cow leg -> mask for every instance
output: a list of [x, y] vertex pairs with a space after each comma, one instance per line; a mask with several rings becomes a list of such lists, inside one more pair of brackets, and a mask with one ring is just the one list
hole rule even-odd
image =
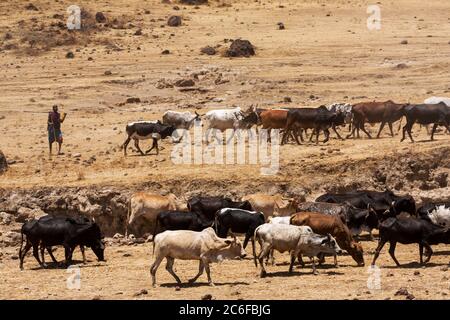
[[296, 260], [296, 257], [295, 252], [291, 252], [291, 256], [289, 270], [289, 271], [287, 272], [292, 273], [295, 260]]
[[365, 123], [361, 123], [360, 128], [368, 137], [370, 139], [372, 138], [368, 131], [365, 129], [364, 124]]
[[122, 146], [124, 150], [124, 156], [127, 156], [126, 150], [128, 145], [131, 140], [131, 138], [129, 135], [128, 137]]
[[[298, 139], [298, 135], [294, 133], [294, 137], [297, 144], [299, 145], [301, 144], [299, 140]], [[300, 133], [300, 137], [302, 142], [304, 141], [303, 138], [301, 131]]]
[[379, 138], [383, 128], [384, 128], [384, 127], [386, 123], [386, 122], [383, 121], [383, 123], [382, 121], [377, 135], [377, 138]]
[[[328, 142], [329, 141], [330, 133], [328, 129], [326, 129], [324, 130], [325, 138], [323, 142], [324, 143]], [[336, 131], [335, 131], [336, 133], [338, 132]]]
[[302, 267], [305, 267], [305, 264], [302, 258], [302, 254], [300, 252], [297, 257], [298, 257], [299, 262]]
[[135, 146], [141, 155], [143, 156], [145, 155], [142, 150], [141, 150], [139, 145], [139, 141], [138, 139], [134, 139], [134, 142]]
[[392, 124], [393, 126], [392, 122], [388, 122], [389, 130], [390, 128], [391, 137], [394, 137], [394, 134]]
[[347, 139], [351, 137], [354, 137], [354, 134], [357, 127], [357, 124], [354, 123], [352, 129], [351, 127], [351, 132], [346, 136], [346, 140]]
[[204, 270], [204, 266], [202, 261], [200, 259], [199, 264], [199, 271], [197, 275], [191, 279], [190, 279], [187, 281], [191, 284], [193, 283], [203, 274]]
[[[309, 142], [312, 142], [313, 137], [316, 132], [316, 129], [313, 129], [309, 139]], [[305, 135], [307, 135], [306, 132]]]
[[338, 138], [338, 139], [343, 140], [344, 140], [340, 134], [339, 134], [335, 125], [333, 124], [332, 128], [333, 130], [336, 134]]
[[158, 146], [157, 139], [153, 138], [153, 140], [151, 148], [146, 151], [145, 154], [147, 154], [151, 152], [151, 149], [152, 151], [155, 147], [157, 152], [156, 154], [158, 155], [159, 154], [159, 150]]
[[174, 262], [175, 259], [171, 257], [166, 257], [167, 262], [166, 265], [166, 269], [175, 279], [178, 284], [181, 284], [181, 281], [179, 277], [177, 276], [173, 270], [173, 266]]
[[214, 284], [211, 278], [210, 271], [209, 263], [206, 258], [201, 259], [203, 260], [203, 264], [207, 275], [209, 285], [212, 286], [214, 286]]
[[400, 264], [396, 258], [395, 255], [396, 242], [392, 241], [390, 241], [390, 244], [389, 253], [396, 264], [398, 266], [400, 266]]
[[318, 143], [319, 136], [320, 132], [320, 129], [316, 128], [315, 130], [316, 134], [316, 146]]
[[431, 141], [435, 140], [434, 139], [434, 135], [438, 125], [438, 123], [435, 123], [432, 128], [431, 135]]
[[424, 262], [424, 263], [428, 263], [430, 260], [433, 253], [433, 251], [431, 247], [426, 243], [423, 243], [424, 246], [426, 250], [426, 253], [427, 257], [425, 261]]
[[314, 275], [318, 275], [318, 272], [316, 268], [315, 262], [315, 258], [314, 256], [310, 258], [312, 259], [311, 260], [313, 272]]
[[80, 245], [80, 249], [82, 254], [83, 262], [85, 265], [87, 261], [87, 259], [86, 261], [85, 248], [83, 245]]
[[20, 265], [19, 266], [22, 271], [23, 269], [23, 264], [25, 256], [32, 246], [32, 244], [27, 240], [25, 247], [20, 249], [19, 252]]
[[51, 258], [54, 263], [57, 263], [57, 261], [53, 254], [51, 247], [47, 247], [47, 251], [49, 254]]
[[405, 132], [407, 132], [409, 137], [411, 141], [411, 142], [415, 142], [414, 141], [412, 137], [411, 130], [414, 124], [414, 121], [407, 121], [407, 122], [403, 128], [402, 130], [403, 130], [401, 142], [405, 139]]
[[37, 244], [33, 244], [33, 255], [38, 262], [41, 267], [45, 268], [45, 267], [39, 257], [39, 243]]
[[336, 268], [340, 266], [338, 266], [337, 256], [338, 255], [334, 254], [334, 264]]
[[233, 129], [232, 133], [228, 140], [226, 142], [227, 146], [230, 142], [234, 137], [236, 133], [236, 129]]
[[159, 254], [150, 268], [150, 271], [152, 279], [152, 286], [155, 287], [156, 287], [156, 272], [159, 266], [164, 258], [163, 256], [159, 256]]
[[264, 244], [263, 245], [261, 251], [258, 257], [259, 262], [261, 267], [260, 278], [265, 277], [267, 273], [264, 266], [263, 259], [269, 254], [271, 249], [272, 249], [270, 244], [266, 243]]
[[40, 246], [41, 259], [44, 267], [47, 267], [47, 264], [45, 262], [45, 253], [44, 255], [46, 247], [43, 245]]
[[380, 252], [385, 244], [386, 244], [386, 241], [381, 239], [380, 237], [378, 245], [376, 249], [372, 263], [372, 266], [374, 266], [377, 259], [380, 253]]

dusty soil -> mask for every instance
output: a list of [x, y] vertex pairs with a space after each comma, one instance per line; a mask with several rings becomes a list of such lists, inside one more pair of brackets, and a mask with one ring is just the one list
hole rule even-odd
[[[237, 106], [282, 107], [313, 106], [335, 102], [353, 102], [391, 99], [397, 102], [422, 102], [427, 96], [449, 96], [449, 4], [443, 0], [420, 1], [416, 0], [381, 1], [382, 30], [369, 31], [366, 26], [368, 2], [359, 0], [343, 1], [264, 1], [211, 1], [210, 5], [193, 6], [164, 4], [159, 1], [78, 1], [89, 19], [84, 30], [69, 32], [57, 26], [67, 21], [66, 10], [72, 1], [32, 1], [39, 11], [25, 9], [12, 0], [4, 0], [0, 5], [0, 53], [1, 85], [0, 106], [0, 149], [11, 162], [6, 173], [0, 176], [0, 188], [9, 192], [19, 189], [36, 191], [45, 186], [51, 190], [64, 187], [115, 187], [175, 193], [180, 196], [203, 193], [230, 195], [237, 198], [256, 191], [300, 194], [310, 200], [325, 190], [348, 189], [354, 187], [382, 189], [388, 187], [402, 193], [412, 193], [419, 201], [450, 197], [448, 183], [450, 138], [439, 131], [434, 142], [429, 142], [424, 128], [414, 127], [415, 144], [390, 137], [386, 127], [381, 139], [331, 140], [325, 144], [287, 145], [280, 148], [280, 170], [276, 176], [261, 176], [259, 165], [174, 165], [169, 158], [173, 145], [163, 140], [161, 155], [124, 157], [120, 147], [125, 139], [124, 127], [128, 121], [159, 119], [166, 110], [197, 110], [201, 115], [210, 109]], [[418, 259], [416, 246], [398, 246], [397, 255], [409, 267], [395, 268], [386, 251], [379, 259], [382, 270], [382, 290], [367, 294], [367, 268], [356, 268], [348, 256], [340, 258], [342, 266], [338, 269], [331, 267], [314, 276], [301, 269], [293, 277], [286, 275], [287, 265], [270, 268], [277, 276], [259, 280], [251, 260], [226, 262], [212, 268], [217, 287], [194, 286], [176, 291], [170, 285], [151, 290], [148, 270], [151, 260], [148, 245], [107, 248], [107, 263], [91, 262], [82, 267], [82, 290], [65, 290], [66, 269], [32, 270], [37, 264], [28, 256], [25, 271], [19, 272], [14, 256], [18, 247], [2, 248], [0, 298], [31, 298], [133, 298], [133, 294], [146, 287], [150, 293], [137, 298], [198, 298], [209, 292], [216, 298], [351, 299], [394, 298], [394, 293], [403, 286], [419, 299], [446, 299], [449, 289], [448, 272], [441, 268], [449, 263], [446, 246], [435, 246], [438, 253], [425, 269], [412, 263]], [[47, 113], [56, 102], [68, 115], [63, 127], [65, 155], [49, 157], [46, 127]], [[233, 38], [249, 39], [256, 49], [256, 55], [249, 58], [228, 58], [223, 56]], [[178, 272], [183, 280], [195, 273], [197, 266], [192, 262], [176, 262]], [[169, 84], [181, 79], [193, 79], [196, 85], [188, 90]], [[170, 15], [181, 15], [183, 23], [178, 27], [166, 26]], [[173, 281], [162, 266], [158, 274], [160, 283], [169, 285]], [[376, 242], [365, 241], [366, 262], [370, 261]], [[108, 23], [99, 24], [92, 20], [98, 10], [105, 14]], [[200, 54], [204, 46], [216, 47], [217, 55]], [[127, 98], [140, 98], [140, 103], [126, 103]], [[278, 22], [285, 24], [285, 30], [278, 30]], [[0, 225], [0, 232], [9, 231], [8, 227]], [[65, 58], [69, 51], [75, 55], [73, 59]], [[338, 285], [329, 286], [330, 278]], [[289, 96], [293, 102], [283, 102]], [[369, 128], [376, 133], [377, 126]]]

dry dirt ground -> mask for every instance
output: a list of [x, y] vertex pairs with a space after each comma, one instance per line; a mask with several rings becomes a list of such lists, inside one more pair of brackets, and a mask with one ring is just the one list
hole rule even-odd
[[[331, 140], [325, 144], [287, 145], [280, 148], [280, 170], [276, 176], [262, 176], [258, 165], [174, 165], [169, 158], [173, 145], [163, 140], [161, 155], [123, 157], [120, 146], [126, 138], [124, 128], [128, 121], [159, 119], [166, 110], [197, 110], [201, 115], [209, 110], [237, 105], [245, 108], [253, 104], [265, 107], [317, 106], [338, 101], [351, 103], [376, 100], [417, 103], [432, 95], [450, 96], [449, 72], [450, 26], [449, 2], [444, 0], [421, 1], [417, 0], [381, 1], [381, 30], [371, 31], [366, 27], [368, 1], [210, 1], [211, 5], [198, 7], [163, 3], [159, 1], [77, 1], [89, 23], [84, 30], [69, 32], [57, 26], [67, 21], [66, 9], [74, 1], [32, 1], [38, 11], [25, 9], [25, 5], [13, 0], [3, 0], [0, 5], [0, 126], [0, 148], [14, 164], [0, 178], [0, 189], [75, 186], [123, 186], [155, 183], [154, 190], [220, 194], [237, 185], [236, 195], [242, 196], [255, 191], [274, 192], [285, 186], [306, 190], [308, 201], [321, 192], [325, 185], [341, 184], [352, 185], [356, 172], [370, 171], [374, 162], [382, 160], [399, 170], [397, 158], [403, 156], [413, 159], [417, 155], [446, 154], [450, 147], [450, 137], [440, 132], [430, 143], [424, 129], [414, 126], [415, 144], [390, 137], [386, 127], [381, 139]], [[146, 287], [150, 293], [138, 298], [198, 298], [208, 292], [217, 298], [301, 299], [306, 298], [334, 299], [349, 298], [369, 299], [391, 297], [403, 285], [419, 299], [445, 299], [449, 289], [447, 265], [449, 261], [445, 245], [435, 249], [445, 253], [434, 256], [426, 269], [412, 263], [406, 268], [395, 268], [386, 251], [378, 261], [382, 267], [382, 290], [367, 294], [367, 268], [356, 268], [349, 257], [342, 257], [340, 269], [327, 268], [316, 277], [299, 268], [293, 277], [286, 274], [287, 265], [269, 268], [276, 276], [258, 280], [252, 261], [226, 262], [211, 269], [218, 286], [211, 288], [201, 285], [177, 290], [167, 285], [151, 290], [148, 270], [151, 259], [148, 245], [107, 248], [108, 262], [99, 264], [92, 262], [82, 267], [82, 287], [80, 291], [65, 290], [66, 269], [32, 270], [36, 265], [32, 257], [28, 257], [25, 271], [19, 272], [13, 252], [18, 248], [1, 249], [5, 254], [1, 263], [0, 298], [133, 298], [133, 294]], [[48, 157], [46, 123], [47, 113], [56, 102], [68, 115], [63, 127], [65, 155]], [[231, 59], [221, 56], [232, 38], [249, 39], [256, 48], [256, 57]], [[386, 185], [402, 192], [410, 192], [419, 197], [429, 192], [429, 188], [387, 182]], [[408, 263], [418, 260], [416, 246], [400, 246], [397, 250], [399, 260]], [[184, 91], [177, 87], [165, 87], [165, 83], [187, 78], [195, 79], [194, 90]], [[179, 262], [176, 269], [183, 280], [194, 273], [198, 266], [191, 262]], [[169, 27], [166, 22], [169, 15], [180, 15], [184, 21], [180, 27]], [[370, 261], [376, 242], [365, 241], [366, 262]], [[105, 13], [108, 22], [103, 25], [92, 22], [97, 11]], [[159, 272], [159, 282], [165, 284], [173, 281], [162, 266]], [[218, 48], [214, 56], [202, 55], [199, 49], [208, 45]], [[450, 194], [446, 182], [432, 190], [437, 194]], [[140, 103], [125, 103], [129, 97], [140, 98]], [[277, 22], [283, 22], [287, 29], [278, 31]], [[449, 172], [448, 159], [446, 167], [433, 168], [444, 172]], [[73, 52], [74, 59], [65, 58], [69, 51]], [[289, 96], [293, 102], [283, 102]], [[160, 54], [167, 49], [171, 54]]]

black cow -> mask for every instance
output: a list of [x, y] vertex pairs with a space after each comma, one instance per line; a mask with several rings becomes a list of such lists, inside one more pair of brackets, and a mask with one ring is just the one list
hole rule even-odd
[[254, 238], [253, 236], [256, 228], [261, 225], [265, 223], [265, 218], [263, 212], [251, 211], [246, 210], [231, 208], [225, 208], [216, 212], [215, 219], [215, 229], [218, 236], [222, 238], [226, 238], [230, 230], [233, 233], [240, 233], [245, 234], [245, 237], [243, 245], [244, 249], [245, 249], [248, 242], [251, 238], [254, 253]]
[[378, 228], [378, 219], [375, 211], [371, 208], [362, 209], [354, 207], [351, 204], [345, 203], [310, 202], [302, 202], [297, 207], [297, 211], [302, 212], [317, 212], [340, 217], [343, 223], [345, 223], [353, 235], [358, 235], [363, 231], [368, 231], [372, 240], [372, 230]]
[[400, 219], [392, 217], [380, 223], [379, 230], [380, 236], [378, 246], [376, 250], [372, 264], [374, 266], [379, 254], [386, 242], [390, 243], [389, 253], [397, 266], [401, 266], [395, 256], [395, 249], [397, 242], [404, 244], [410, 244], [415, 243], [419, 244], [420, 259], [420, 263], [423, 264], [423, 249], [426, 249], [426, 257], [425, 264], [429, 261], [433, 252], [430, 246], [441, 243], [450, 244], [450, 230], [434, 224], [426, 220], [413, 217], [402, 218]]
[[[168, 138], [166, 137], [171, 136], [176, 129], [174, 126], [162, 124], [159, 120], [154, 122], [146, 121], [130, 123], [126, 126], [126, 131], [128, 136], [126, 140], [122, 146], [124, 150], [124, 155], [127, 156], [126, 150], [129, 143], [133, 138], [135, 142], [135, 146], [142, 156], [143, 155], [147, 154], [156, 147], [157, 154], [159, 155], [158, 140]], [[139, 140], [145, 140], [148, 139], [153, 139], [152, 147], [144, 153], [139, 146]]]
[[450, 109], [445, 103], [441, 102], [437, 104], [425, 104], [411, 105], [407, 106], [404, 110], [404, 114], [406, 118], [407, 122], [403, 128], [402, 137], [401, 142], [405, 140], [405, 132], [407, 131], [411, 141], [414, 142], [411, 134], [411, 130], [413, 126], [416, 122], [423, 125], [433, 124], [431, 135], [431, 140], [435, 139], [434, 138], [434, 134], [438, 125], [441, 125], [446, 127], [449, 132], [450, 130]]
[[[286, 143], [289, 135], [292, 131], [299, 131], [301, 140], [303, 141], [302, 133], [300, 129], [314, 129], [316, 136], [316, 142], [317, 144], [320, 130], [323, 130], [325, 134], [325, 138], [324, 143], [328, 141], [330, 133], [328, 129], [332, 128], [340, 140], [342, 138], [336, 130], [336, 126], [343, 125], [345, 124], [345, 115], [342, 113], [337, 113], [329, 111], [324, 105], [318, 108], [300, 108], [290, 109], [287, 114], [286, 125], [282, 140], [282, 144]], [[297, 135], [294, 135], [297, 144], [300, 144]]]
[[194, 212], [178, 211], [161, 211], [157, 216], [153, 236], [153, 240], [158, 230], [160, 232], [167, 230], [184, 230], [201, 231], [206, 228], [212, 226], [212, 223], [203, 219], [199, 214]]
[[235, 208], [252, 211], [252, 207], [249, 201], [240, 201], [236, 202], [228, 198], [218, 196], [214, 197], [200, 197], [196, 196], [188, 200], [187, 206], [189, 211], [198, 213], [199, 215], [207, 221], [213, 222], [215, 218], [215, 213], [219, 210], [225, 208]]
[[409, 195], [401, 196], [395, 195], [392, 191], [388, 190], [382, 192], [369, 190], [357, 190], [338, 194], [327, 193], [319, 197], [314, 201], [319, 202], [342, 203], [348, 203], [357, 208], [363, 209], [372, 208], [377, 214], [379, 218], [384, 219], [388, 217], [395, 216], [405, 211], [411, 215], [416, 215], [416, 207], [415, 200]]
[[[66, 217], [44, 217], [30, 224], [26, 222], [22, 227], [22, 243], [19, 251], [20, 265], [20, 269], [23, 269], [23, 262], [26, 254], [33, 246], [33, 255], [41, 266], [46, 267], [40, 260], [38, 252], [39, 245], [46, 248], [56, 245], [63, 245], [65, 250], [65, 262], [67, 265], [71, 263], [73, 251], [76, 246], [84, 246], [91, 247], [100, 262], [104, 260], [104, 246], [100, 229], [96, 223], [86, 223], [77, 219]], [[24, 234], [26, 237], [26, 244], [23, 249]]]

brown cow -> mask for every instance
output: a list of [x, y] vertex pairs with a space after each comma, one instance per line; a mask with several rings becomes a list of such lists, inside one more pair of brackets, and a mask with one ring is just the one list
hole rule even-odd
[[398, 104], [390, 100], [383, 102], [364, 102], [353, 105], [353, 128], [351, 133], [346, 137], [354, 136], [355, 129], [357, 132], [357, 136], [359, 139], [359, 128], [370, 138], [372, 138], [368, 131], [364, 127], [364, 123], [381, 123], [377, 136], [378, 139], [386, 123], [388, 124], [392, 138], [394, 136], [392, 124], [402, 118], [406, 104]]
[[[364, 266], [363, 249], [360, 243], [356, 242], [353, 238], [347, 226], [343, 223], [339, 217], [313, 212], [300, 212], [292, 215], [290, 222], [292, 225], [305, 226], [310, 226], [313, 232], [323, 235], [330, 234], [335, 238], [338, 244], [342, 249], [347, 251], [357, 263], [360, 266]], [[337, 265], [336, 255], [335, 257], [335, 264]]]
[[[270, 141], [271, 134], [271, 130], [274, 129], [284, 130], [285, 129], [288, 111], [288, 109], [271, 109], [263, 111], [259, 114], [259, 122], [262, 126], [262, 129], [268, 130], [268, 141]], [[294, 135], [290, 135], [291, 136], [294, 140]]]

